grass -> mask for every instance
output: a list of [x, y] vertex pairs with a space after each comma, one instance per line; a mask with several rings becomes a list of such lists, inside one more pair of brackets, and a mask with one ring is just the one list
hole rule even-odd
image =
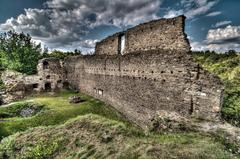
[[[11, 104], [11, 107], [4, 107], [0, 108], [0, 114], [4, 114], [10, 117], [2, 119], [5, 121], [0, 121], [0, 139], [4, 137], [8, 136], [17, 132], [26, 130], [29, 128], [40, 126], [44, 126], [61, 124], [72, 118], [76, 117], [79, 115], [83, 115], [91, 113], [96, 114], [103, 116], [107, 118], [118, 120], [123, 120], [118, 113], [111, 108], [107, 106], [102, 102], [98, 100], [94, 99], [89, 96], [83, 94], [79, 94], [85, 102], [77, 104], [71, 104], [68, 102], [68, 98], [76, 94], [69, 92], [63, 92], [52, 96], [47, 94], [40, 96], [32, 97], [23, 101]], [[20, 116], [13, 117], [19, 108], [23, 106], [30, 102], [33, 103], [37, 106], [44, 106], [44, 110], [40, 112], [34, 116], [25, 118], [19, 117]]]
[[194, 56], [197, 61], [206, 69], [213, 73], [214, 73], [220, 77], [225, 85], [224, 100], [222, 111], [222, 117], [230, 123], [240, 127], [240, 55], [238, 54], [226, 54], [206, 53], [195, 53]]
[[[209, 135], [197, 133], [183, 133], [151, 134], [135, 133], [140, 131], [136, 128], [129, 129], [124, 122], [113, 120], [97, 115], [89, 114], [72, 119], [64, 124], [56, 126], [42, 127], [29, 130], [25, 132], [16, 134], [4, 139], [3, 140], [0, 146], [0, 158], [33, 158], [37, 159], [50, 158], [97, 158], [101, 159], [108, 158], [130, 159], [139, 158], [147, 159], [154, 158], [174, 159], [175, 158], [198, 159], [227, 159], [238, 158], [224, 149], [226, 148], [221, 143], [216, 141]], [[102, 140], [106, 134], [111, 136], [111, 140]]]
[[22, 117], [21, 115], [21, 111], [26, 108], [29, 108], [35, 111], [34, 112], [32, 115], [34, 115], [41, 111], [42, 109], [43, 111], [44, 106], [42, 105], [36, 104], [29, 102], [19, 102], [21, 103], [16, 103], [10, 106], [11, 107], [6, 107], [0, 108], [0, 118], [9, 118], [18, 117]]
[[25, 103], [33, 103], [37, 106], [42, 106], [43, 108], [39, 113], [32, 117], [22, 118], [14, 115], [10, 117], [4, 118], [5, 122], [0, 123], [0, 129], [2, 140], [0, 146], [0, 158], [15, 158], [24, 159], [31, 158], [35, 159], [54, 158], [64, 158], [68, 159], [77, 158], [117, 158], [122, 159], [147, 158], [175, 158], [198, 159], [204, 158], [213, 159], [226, 159], [239, 158], [227, 150], [225, 145], [221, 140], [217, 140], [209, 134], [204, 134], [193, 132], [164, 133], [160, 134], [154, 133], [145, 133], [140, 129], [128, 123], [113, 109], [102, 102], [84, 94], [79, 94], [85, 102], [77, 104], [70, 104], [67, 98], [75, 94], [71, 92], [62, 92], [53, 96], [47, 94], [39, 96], [31, 97], [23, 101], [11, 104], [11, 106], [0, 108], [0, 113], [7, 112], [16, 113]]

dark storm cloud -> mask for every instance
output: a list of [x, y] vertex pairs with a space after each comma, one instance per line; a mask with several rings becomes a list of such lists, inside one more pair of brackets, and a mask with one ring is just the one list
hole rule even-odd
[[105, 0], [51, 0], [44, 3], [45, 9], [26, 9], [24, 14], [19, 15], [16, 19], [12, 18], [8, 19], [5, 23], [0, 25], [0, 29], [4, 31], [8, 30], [13, 29], [19, 32], [24, 32], [28, 33], [36, 39], [41, 41], [45, 44], [51, 48], [62, 46], [71, 46], [73, 43], [85, 47], [93, 46], [95, 39], [86, 41], [82, 39], [88, 32], [90, 30], [98, 26], [105, 25], [113, 25], [119, 27], [123, 27], [127, 25], [134, 25], [139, 23], [145, 21], [157, 18], [157, 12], [159, 9], [162, 0], [117, 0], [113, 1]]

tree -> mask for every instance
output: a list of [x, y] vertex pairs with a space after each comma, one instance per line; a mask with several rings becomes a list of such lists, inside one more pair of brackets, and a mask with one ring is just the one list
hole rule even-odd
[[38, 61], [41, 54], [41, 44], [37, 44], [32, 41], [30, 36], [31, 35], [22, 33], [18, 33], [14, 31], [8, 31], [8, 32], [0, 34], [0, 59], [2, 67], [17, 71], [23, 73], [29, 74], [33, 74], [36, 73]]
[[41, 58], [48, 58], [52, 57], [60, 59], [62, 59], [62, 60], [66, 58], [66, 57], [73, 56], [82, 55], [80, 50], [75, 49], [74, 52], [65, 52], [58, 50], [53, 50], [52, 52], [48, 53], [49, 52], [43, 53]]

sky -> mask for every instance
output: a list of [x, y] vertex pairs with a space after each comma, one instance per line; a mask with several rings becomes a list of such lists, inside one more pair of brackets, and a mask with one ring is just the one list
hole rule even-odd
[[187, 17], [186, 22], [185, 30], [189, 38], [192, 49], [196, 51], [203, 50], [213, 50], [223, 52], [234, 49], [240, 52], [240, 0], [0, 0], [0, 32], [5, 32], [9, 30], [13, 30], [30, 34], [35, 42], [40, 42], [51, 50], [56, 49], [67, 51], [71, 51], [78, 48], [84, 52], [94, 51], [94, 47], [96, 42], [112, 34], [151, 20], [163, 18], [171, 18], [183, 14]]

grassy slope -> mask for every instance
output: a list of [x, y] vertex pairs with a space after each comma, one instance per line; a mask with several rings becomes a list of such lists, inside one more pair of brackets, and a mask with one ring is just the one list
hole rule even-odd
[[[144, 134], [143, 131], [133, 126], [126, 122], [113, 110], [103, 103], [88, 96], [80, 94], [86, 101], [80, 104], [68, 104], [68, 98], [72, 93], [67, 92], [59, 94], [55, 97], [48, 96], [36, 97], [26, 100], [45, 106], [42, 112], [35, 116], [28, 118], [22, 118], [16, 117], [7, 119], [8, 121], [4, 123], [0, 123], [0, 129], [3, 136], [13, 135], [3, 139], [0, 145], [0, 158], [64, 158], [129, 158], [127, 159], [136, 158], [207, 158], [211, 159], [220, 158], [233, 158], [233, 156], [220, 141], [210, 135], [197, 133], [185, 132], [187, 133]], [[49, 127], [40, 127], [31, 129], [32, 127], [50, 125]], [[22, 130], [28, 130], [25, 132], [14, 133]], [[63, 124], [67, 119], [71, 119], [67, 123]], [[7, 108], [0, 108], [0, 111]]]
[[123, 123], [119, 121], [107, 119], [96, 115], [85, 115], [69, 121], [63, 125], [40, 128], [33, 129], [23, 133], [19, 133], [4, 139], [0, 147], [0, 157], [11, 158], [13, 159], [18, 158], [60, 158], [64, 159], [69, 158], [95, 158], [100, 159], [111, 158], [109, 159], [118, 158], [125, 159], [144, 158], [172, 158], [205, 159], [205, 158], [212, 159], [218, 158], [221, 159], [235, 158], [232, 154], [224, 150], [224, 146], [209, 136], [196, 133], [185, 133], [171, 134], [171, 133], [159, 135], [160, 134], [151, 134], [145, 135], [135, 128], [130, 129]]
[[221, 78], [225, 85], [225, 88], [224, 103], [222, 111], [222, 115], [225, 119], [233, 124], [240, 126], [240, 54], [236, 55], [216, 54], [211, 53], [205, 54], [199, 53], [194, 55], [197, 61], [202, 64], [203, 67], [211, 72], [215, 73], [216, 74]]
[[[85, 101], [84, 103], [76, 104], [70, 104], [67, 99], [74, 94], [69, 92], [68, 92], [64, 92], [55, 96], [43, 95], [45, 96], [31, 98], [24, 101], [15, 103], [10, 106], [13, 107], [19, 107], [19, 105], [24, 105], [26, 101], [29, 102], [33, 102], [40, 106], [45, 105], [44, 110], [38, 114], [32, 117], [24, 118], [19, 117], [9, 118], [4, 118], [5, 122], [0, 122], [0, 139], [9, 135], [16, 133], [16, 132], [25, 130], [32, 127], [43, 126], [54, 125], [63, 123], [69, 119], [82, 115], [91, 113], [100, 115], [111, 119], [120, 120], [120, 115], [112, 109], [104, 104], [104, 103], [94, 99], [86, 95], [81, 94], [81, 96]], [[0, 108], [0, 113], [8, 110], [13, 108]]]

